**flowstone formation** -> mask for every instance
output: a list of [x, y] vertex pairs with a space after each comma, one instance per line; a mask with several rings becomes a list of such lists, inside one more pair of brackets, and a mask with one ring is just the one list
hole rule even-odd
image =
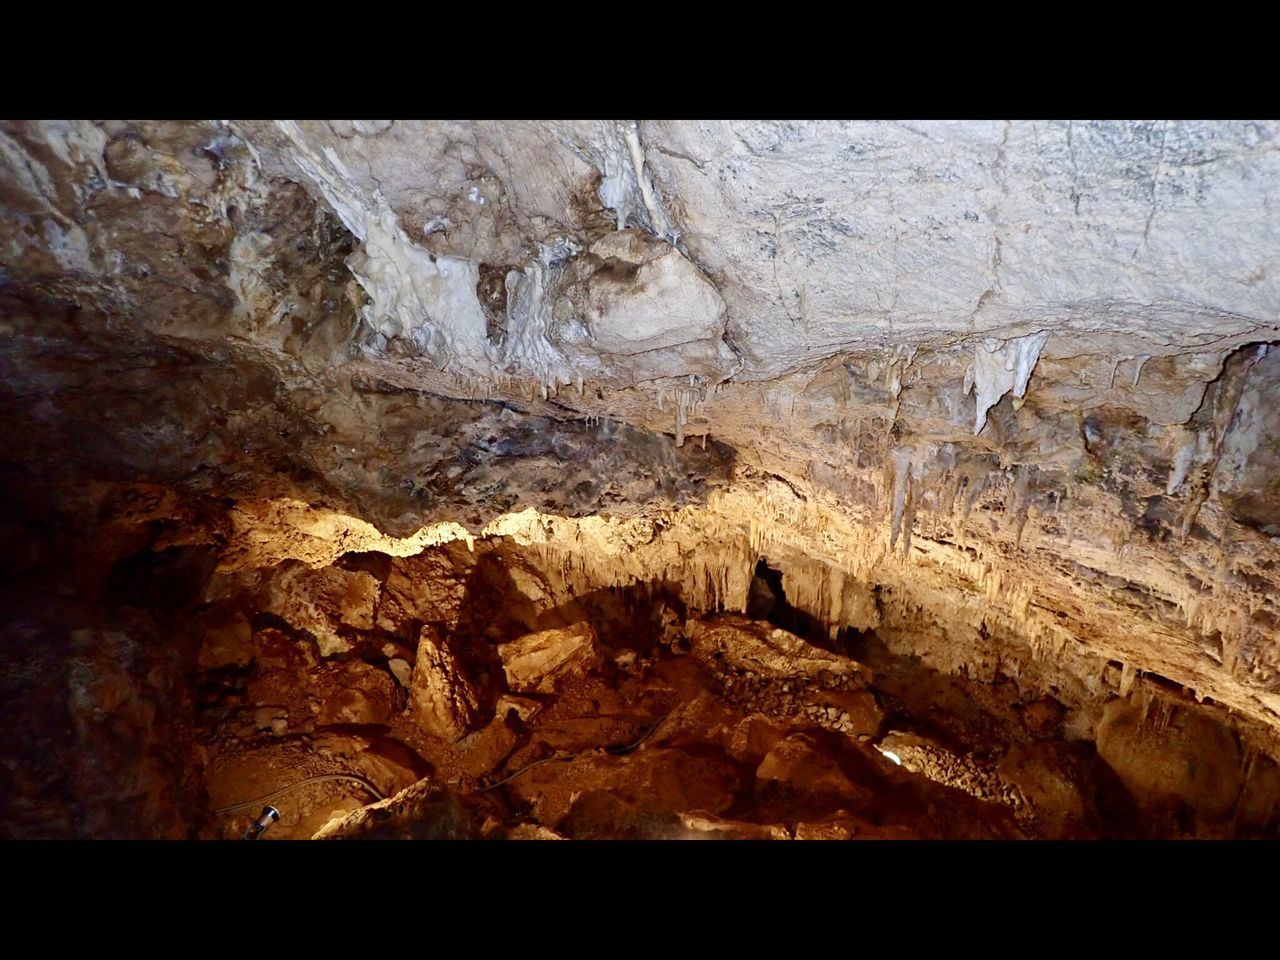
[[245, 804], [288, 787], [268, 836], [709, 837], [1272, 835], [1280, 825], [1280, 295], [1272, 198], [1280, 188], [1279, 124], [1258, 122], [234, 121], [0, 121], [0, 408], [8, 428], [3, 460], [3, 708], [0, 831], [5, 836], [235, 836], [261, 811]]

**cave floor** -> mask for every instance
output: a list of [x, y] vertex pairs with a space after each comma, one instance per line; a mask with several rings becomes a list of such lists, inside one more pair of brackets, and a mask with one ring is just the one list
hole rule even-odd
[[[1066, 708], [1048, 696], [1024, 702], [1014, 681], [987, 683], [941, 674], [889, 651], [871, 634], [811, 637], [861, 671], [854, 691], [834, 673], [780, 675], [738, 668], [721, 655], [699, 656], [663, 599], [638, 615], [636, 596], [593, 597], [600, 653], [586, 670], [561, 678], [551, 692], [502, 692], [492, 665], [475, 669], [494, 709], [493, 718], [456, 742], [425, 735], [406, 706], [406, 691], [370, 662], [320, 663], [281, 628], [256, 629], [252, 665], [202, 675], [202, 744], [211, 816], [204, 835], [238, 838], [263, 807], [254, 801], [305, 780], [346, 773], [365, 779], [313, 779], [271, 800], [282, 817], [266, 834], [269, 839], [308, 838], [322, 829], [344, 836], [622, 839], [967, 839], [1078, 838], [1194, 835], [1204, 829], [1172, 809], [1166, 822], [1141, 816], [1090, 742], [1068, 739]], [[773, 629], [768, 623], [732, 616], [709, 620], [745, 634]], [[408, 784], [401, 802], [371, 806], [370, 782], [383, 794]], [[316, 720], [296, 729], [299, 714]]]

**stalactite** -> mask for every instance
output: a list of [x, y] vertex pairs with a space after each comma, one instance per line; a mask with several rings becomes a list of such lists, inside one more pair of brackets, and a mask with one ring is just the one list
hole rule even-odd
[[1137, 363], [1134, 372], [1132, 382], [1132, 387], [1137, 388], [1142, 370], [1146, 363], [1151, 359], [1151, 355], [1143, 354], [1136, 357]]
[[1132, 663], [1124, 663], [1122, 668], [1119, 690], [1120, 697], [1128, 698], [1132, 690], [1138, 675], [1137, 671]]
[[912, 465], [908, 454], [904, 451], [896, 451], [890, 465], [893, 477], [893, 493], [890, 548], [896, 546], [900, 534], [902, 522], [910, 494]]

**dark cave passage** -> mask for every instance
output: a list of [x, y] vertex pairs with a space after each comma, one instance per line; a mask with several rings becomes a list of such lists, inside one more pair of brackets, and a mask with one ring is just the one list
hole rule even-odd
[[746, 614], [750, 619], [766, 621], [781, 629], [788, 631], [816, 645], [825, 647], [830, 643], [827, 626], [817, 617], [793, 606], [787, 599], [782, 572], [770, 566], [767, 558], [762, 557], [756, 565], [748, 596]]

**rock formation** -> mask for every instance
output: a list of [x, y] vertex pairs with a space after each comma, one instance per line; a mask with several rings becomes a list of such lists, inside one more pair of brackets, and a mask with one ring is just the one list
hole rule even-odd
[[[9, 837], [232, 836], [259, 812], [239, 805], [289, 786], [273, 836], [858, 836], [1275, 835], [1280, 816], [1280, 267], [1275, 263], [1280, 125], [1268, 122], [232, 121], [0, 121], [0, 382], [4, 648], [0, 835]], [[885, 759], [891, 730], [920, 762]]]

